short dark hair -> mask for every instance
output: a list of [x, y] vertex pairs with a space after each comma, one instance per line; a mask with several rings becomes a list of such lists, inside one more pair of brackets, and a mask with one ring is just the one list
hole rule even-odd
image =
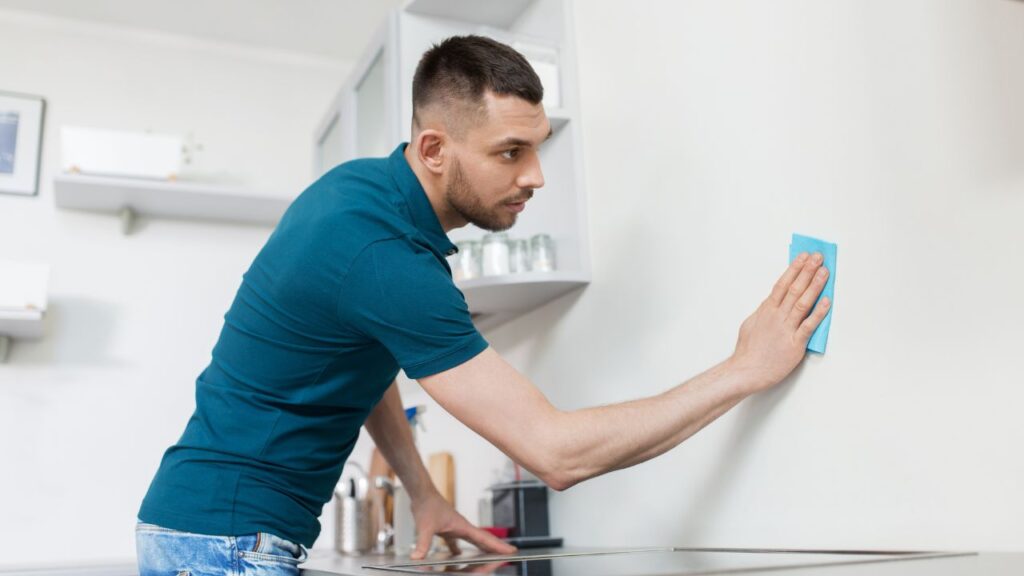
[[483, 112], [481, 104], [486, 90], [501, 95], [510, 95], [518, 97], [532, 104], [539, 104], [543, 99], [543, 87], [539, 78], [527, 60], [513, 48], [490, 38], [474, 35], [450, 37], [430, 48], [422, 57], [417, 67], [413, 81], [413, 126], [419, 123], [418, 110], [439, 103], [451, 109], [452, 115], [446, 114], [447, 120], [459, 120], [468, 112], [476, 111]]

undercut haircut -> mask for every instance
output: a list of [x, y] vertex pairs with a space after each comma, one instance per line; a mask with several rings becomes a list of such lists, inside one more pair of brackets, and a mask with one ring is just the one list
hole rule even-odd
[[525, 57], [509, 46], [489, 38], [475, 35], [450, 37], [430, 48], [421, 58], [413, 78], [413, 131], [422, 126], [421, 113], [428, 108], [436, 108], [441, 111], [447, 129], [457, 137], [461, 137], [469, 126], [486, 118], [484, 96], [487, 91], [500, 95], [515, 96], [535, 105], [543, 101], [543, 87], [539, 78]]

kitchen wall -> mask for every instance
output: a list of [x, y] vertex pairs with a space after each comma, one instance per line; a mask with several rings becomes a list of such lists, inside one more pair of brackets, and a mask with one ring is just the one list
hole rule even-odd
[[785, 267], [790, 233], [801, 232], [839, 243], [834, 317], [827, 355], [811, 357], [778, 388], [747, 400], [691, 440], [657, 460], [584, 483], [553, 497], [553, 530], [574, 545], [653, 545], [1014, 550], [1024, 549], [1024, 421], [1020, 417], [1024, 385], [1024, 267], [1024, 3], [1006, 0], [780, 1], [575, 2], [594, 282], [582, 293], [562, 299], [489, 335], [493, 344], [535, 380], [558, 406], [570, 409], [656, 394], [729, 356], [741, 321], [760, 303]]
[[0, 195], [0, 258], [39, 260], [52, 264], [50, 315], [44, 341], [13, 343], [9, 363], [0, 365], [0, 523], [3, 544], [0, 565], [55, 564], [134, 558], [133, 524], [138, 505], [165, 448], [178, 438], [193, 407], [194, 379], [207, 362], [227, 308], [243, 273], [271, 229], [229, 224], [143, 219], [133, 236], [121, 236], [117, 217], [57, 210], [51, 181], [59, 166], [59, 126], [64, 125], [191, 134], [205, 148], [182, 177], [239, 183], [291, 198], [311, 180], [313, 129], [348, 70], [349, 63], [90, 24], [0, 11], [0, 89], [39, 94], [47, 99], [40, 194], [33, 198]]
[[[566, 410], [655, 394], [717, 363], [731, 352], [740, 321], [758, 304], [784, 267], [790, 232], [816, 235], [840, 243], [835, 313], [828, 354], [810, 358], [787, 383], [744, 403], [679, 448], [647, 464], [599, 478], [553, 496], [553, 531], [575, 545], [694, 545], [1021, 549], [1024, 427], [1019, 422], [1024, 273], [1020, 268], [1024, 199], [1024, 4], [1008, 0], [778, 1], [575, 2], [594, 284], [486, 335], [494, 345]], [[286, 54], [0, 12], [0, 88], [45, 95], [48, 100], [41, 194], [36, 198], [0, 197], [0, 256], [44, 260], [53, 266], [49, 336], [39, 343], [15, 342], [9, 363], [0, 366], [0, 528], [5, 544], [0, 566], [131, 559], [133, 516], [164, 448], [176, 439], [192, 409], [194, 376], [204, 367], [241, 274], [270, 231], [262, 227], [144, 219], [135, 235], [122, 237], [114, 217], [56, 210], [51, 179], [58, 167], [58, 127], [64, 124], [195, 134], [206, 150], [189, 171], [194, 178], [234, 180], [293, 196], [309, 181], [312, 130], [349, 66]], [[459, 509], [475, 521], [476, 499], [504, 458], [425, 398], [413, 382], [402, 384], [406, 402], [428, 404], [421, 451], [453, 450], [459, 470]], [[328, 546], [334, 520], [328, 509], [319, 547]], [[366, 463], [370, 447], [364, 438], [352, 458]]]

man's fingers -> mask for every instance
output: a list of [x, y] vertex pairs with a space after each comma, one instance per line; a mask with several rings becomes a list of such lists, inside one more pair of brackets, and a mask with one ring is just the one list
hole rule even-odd
[[831, 303], [827, 296], [819, 301], [812, 314], [803, 320], [797, 331], [798, 335], [805, 344], [809, 341], [814, 332], [828, 313]]
[[452, 537], [444, 537], [444, 540], [448, 547], [451, 554], [453, 555], [457, 555], [461, 554], [461, 549], [456, 538]]
[[417, 534], [417, 542], [413, 551], [410, 555], [410, 558], [414, 560], [419, 560], [424, 558], [429, 552], [434, 533], [430, 530], [423, 530]]
[[799, 273], [809, 255], [805, 252], [798, 255], [779, 279], [773, 287], [769, 298], [771, 302], [777, 306], [782, 302], [790, 286]]
[[516, 548], [498, 538], [489, 532], [473, 526], [468, 524], [458, 535], [460, 537], [470, 542], [482, 551], [491, 553], [508, 554], [515, 552]]
[[828, 279], [828, 270], [823, 265], [815, 272], [809, 285], [794, 305], [787, 319], [788, 323], [794, 328], [798, 327], [809, 314], [822, 291]]
[[788, 316], [788, 315], [797, 301], [804, 293], [811, 282], [813, 275], [822, 262], [823, 258], [820, 253], [815, 253], [808, 258], [795, 279], [788, 288], [780, 306], [781, 311]]

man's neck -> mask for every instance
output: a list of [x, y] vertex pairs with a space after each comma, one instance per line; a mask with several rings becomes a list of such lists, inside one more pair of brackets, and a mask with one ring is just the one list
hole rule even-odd
[[405, 147], [404, 156], [406, 161], [424, 190], [431, 206], [446, 234], [452, 230], [466, 225], [468, 223], [450, 208], [444, 196], [444, 187], [437, 177], [420, 164], [412, 143]]

